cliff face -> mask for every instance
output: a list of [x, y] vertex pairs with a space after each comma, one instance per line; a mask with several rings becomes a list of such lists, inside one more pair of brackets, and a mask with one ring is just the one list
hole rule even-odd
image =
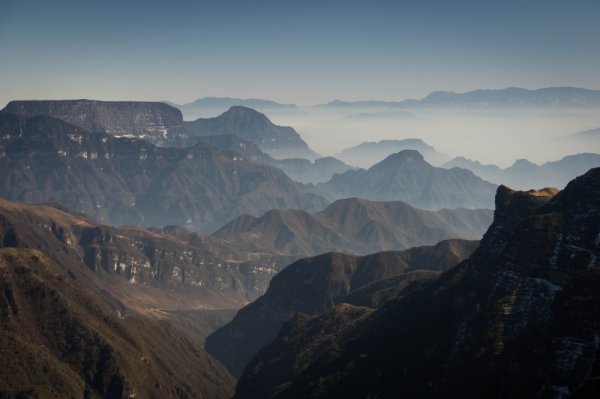
[[[588, 397], [599, 391], [600, 299], [598, 288], [600, 280], [600, 169], [593, 169], [570, 183], [559, 193], [552, 189], [517, 193], [503, 186], [497, 190], [495, 221], [471, 257], [422, 289], [392, 301], [356, 323], [333, 324], [329, 321], [349, 313], [343, 309], [335, 309], [312, 320], [296, 320], [281, 331], [279, 337], [252, 360], [238, 384], [236, 397], [368, 397], [392, 398], [402, 395], [409, 397], [565, 397], [571, 394]], [[337, 338], [318, 351], [302, 351], [300, 344], [309, 349], [320, 338], [312, 333], [324, 327]]]
[[272, 276], [288, 263], [291, 259], [258, 252], [250, 254], [244, 249], [232, 244], [200, 235], [183, 232], [176, 235], [133, 227], [116, 228], [104, 225], [90, 218], [72, 214], [50, 206], [23, 204], [0, 199], [0, 247], [38, 248], [80, 280], [91, 280], [102, 289], [134, 309], [143, 313], [152, 313], [153, 308], [162, 309], [235, 308], [259, 296], [265, 291]]
[[106, 133], [113, 136], [136, 137], [144, 139], [156, 145], [167, 145], [184, 144], [187, 137], [184, 133], [183, 126], [183, 118], [180, 110], [163, 103], [155, 102], [72, 100], [34, 100], [30, 101], [11, 101], [3, 111], [27, 117], [46, 115], [59, 119], [91, 132]]

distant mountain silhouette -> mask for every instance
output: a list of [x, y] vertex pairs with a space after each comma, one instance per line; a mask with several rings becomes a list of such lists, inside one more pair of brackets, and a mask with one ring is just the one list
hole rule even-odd
[[367, 170], [353, 170], [336, 175], [328, 182], [317, 185], [319, 192], [331, 200], [349, 197], [357, 197], [379, 201], [403, 201], [415, 207], [427, 209], [456, 208], [460, 207], [475, 208], [493, 207], [493, 199], [496, 186], [477, 177], [469, 170], [457, 168], [450, 169], [436, 168], [427, 163], [419, 152], [412, 150], [405, 150], [389, 156]]
[[333, 157], [318, 158], [312, 162], [308, 160], [299, 158], [283, 159], [275, 159], [261, 151], [256, 144], [233, 135], [228, 135], [207, 136], [203, 136], [198, 138], [221, 150], [232, 151], [238, 152], [250, 160], [276, 167], [282, 170], [291, 178], [296, 181], [304, 183], [313, 183], [326, 182], [336, 173], [340, 173], [353, 168]]
[[313, 160], [319, 157], [301, 138], [299, 134], [291, 127], [274, 125], [265, 115], [250, 108], [239, 106], [234, 106], [220, 116], [214, 118], [198, 119], [192, 122], [185, 122], [186, 131], [190, 136], [235, 135], [254, 143], [264, 152], [277, 159], [292, 158], [304, 158]]
[[319, 105], [319, 107], [330, 108], [337, 108], [341, 109], [348, 108], [386, 108], [394, 106], [399, 103], [396, 101], [381, 101], [377, 100], [355, 101], [346, 101], [337, 99], [330, 102], [323, 104]]
[[277, 398], [304, 397], [391, 397], [467, 398], [500, 396], [505, 397], [595, 397], [600, 388], [598, 364], [598, 327], [600, 320], [598, 227], [600, 223], [600, 168], [596, 168], [570, 182], [562, 192], [552, 189], [523, 192], [515, 192], [503, 186], [498, 187], [494, 222], [473, 254], [466, 260], [420, 288], [388, 302], [378, 310], [341, 304], [315, 318], [300, 316], [283, 326], [277, 338], [259, 352], [246, 368], [237, 385], [236, 398], [265, 397]]
[[203, 97], [189, 103], [183, 104], [177, 104], [167, 101], [161, 101], [182, 110], [185, 120], [194, 120], [200, 117], [208, 117], [220, 114], [226, 111], [233, 106], [242, 106], [254, 109], [260, 112], [266, 113], [270, 115], [305, 115], [307, 112], [292, 104], [284, 104], [269, 100], [248, 98], [246, 99], [226, 97]]
[[19, 248], [0, 248], [0, 354], [0, 391], [3, 397], [121, 398], [128, 397], [231, 397], [235, 382], [226, 369], [204, 351], [199, 344], [166, 323], [141, 317], [128, 311], [92, 291], [81, 280], [72, 278], [60, 265], [38, 250]]
[[[378, 292], [382, 295], [381, 300], [390, 292], [382, 289], [374, 290], [372, 284], [390, 279], [394, 281], [394, 293], [406, 289], [410, 286], [437, 276], [436, 272], [446, 270], [468, 257], [478, 245], [477, 241], [448, 240], [431, 247], [420, 247], [400, 252], [384, 252], [361, 257], [338, 253], [329, 253], [311, 258], [302, 259], [294, 263], [274, 277], [267, 293], [251, 304], [241, 309], [232, 321], [208, 337], [206, 346], [207, 350], [223, 363], [234, 376], [239, 376], [247, 363], [261, 348], [269, 343], [277, 334], [282, 325], [297, 313], [315, 316], [341, 302], [347, 302], [350, 296], [357, 302], [359, 297], [364, 298], [365, 291], [371, 291], [371, 298]], [[352, 295], [357, 292], [363, 292], [358, 295]]]
[[360, 120], [368, 120], [387, 119], [391, 120], [398, 119], [410, 119], [415, 118], [415, 115], [409, 112], [401, 110], [396, 110], [392, 111], [368, 112], [358, 113], [352, 114], [345, 117], [349, 119]]
[[579, 132], [572, 135], [571, 136], [587, 137], [591, 137], [595, 138], [600, 137], [600, 128], [593, 128], [595, 129], [590, 129], [585, 131]]
[[226, 97], [203, 97], [192, 102], [180, 105], [181, 108], [202, 107], [212, 108], [217, 107], [226, 107], [226, 109], [236, 106], [242, 106], [250, 108], [263, 108], [276, 109], [280, 108], [287, 109], [294, 109], [298, 107], [293, 104], [282, 104], [269, 100], [249, 98], [245, 99]]
[[60, 120], [44, 116], [27, 118], [1, 112], [0, 163], [0, 195], [9, 199], [27, 202], [54, 202], [112, 224], [129, 224], [145, 226], [184, 225], [202, 231], [213, 231], [238, 215], [245, 214], [259, 215], [272, 208], [296, 208], [314, 211], [324, 208], [327, 202], [300, 184], [293, 181], [278, 169], [248, 161], [241, 154], [221, 151], [205, 143], [185, 148], [161, 148], [139, 139], [116, 138], [107, 134], [91, 133]]
[[571, 87], [550, 87], [533, 90], [514, 87], [496, 90], [482, 89], [461, 93], [446, 91], [436, 91], [419, 100], [411, 99], [400, 101], [348, 101], [336, 100], [321, 106], [333, 109], [338, 108], [400, 108], [421, 107], [492, 108], [496, 107], [507, 108], [516, 108], [527, 107], [531, 108], [542, 107], [600, 107], [600, 90], [594, 90]]
[[433, 244], [445, 239], [452, 238], [479, 239], [492, 221], [492, 211], [486, 209], [472, 210], [462, 209], [450, 210], [446, 209], [435, 212], [416, 209], [402, 202], [376, 202], [354, 198], [335, 201], [324, 210], [313, 214], [298, 210], [271, 210], [260, 217], [242, 216], [229, 223], [214, 233], [213, 237], [233, 242], [253, 245], [266, 251], [291, 255], [308, 256], [330, 251], [340, 251], [358, 254], [366, 254], [384, 250], [398, 250], [420, 245]]
[[433, 165], [440, 165], [446, 162], [450, 159], [447, 155], [440, 153], [420, 139], [414, 139], [392, 140], [384, 140], [377, 142], [364, 142], [356, 146], [344, 149], [341, 153], [337, 154], [336, 157], [346, 163], [363, 168], [368, 168], [388, 157], [390, 155], [403, 150], [415, 150], [422, 154], [427, 162]]
[[467, 159], [463, 157], [457, 157], [446, 163], [441, 167], [448, 168], [458, 167], [470, 170], [478, 176], [484, 179], [497, 184], [502, 184], [519, 189], [533, 188], [552, 187], [562, 188], [573, 178], [583, 173], [591, 168], [600, 166], [600, 154], [583, 153], [564, 157], [560, 160], [537, 165], [526, 160], [518, 160], [510, 167], [502, 169], [494, 165], [484, 165], [478, 162]]

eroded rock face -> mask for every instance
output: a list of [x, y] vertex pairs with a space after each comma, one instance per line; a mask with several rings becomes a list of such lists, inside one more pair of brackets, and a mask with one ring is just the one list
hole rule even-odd
[[[299, 323], [287, 329], [251, 361], [238, 384], [236, 397], [243, 398], [258, 394], [262, 397], [397, 397], [401, 394], [410, 397], [565, 397], [573, 393], [587, 397], [598, 390], [600, 334], [600, 200], [600, 169], [593, 169], [570, 183], [559, 193], [551, 189], [526, 192], [515, 192], [504, 187], [498, 189], [494, 222], [471, 257], [422, 289], [391, 302], [355, 325], [339, 325], [335, 347], [331, 345], [314, 354], [289, 352], [287, 342], [309, 346], [317, 337]], [[327, 325], [329, 316], [325, 314], [310, 325]], [[285, 369], [285, 375], [279, 373], [277, 381], [269, 382], [269, 374]], [[285, 355], [275, 355], [274, 348]]]
[[0, 247], [37, 248], [62, 266], [81, 281], [92, 281], [100, 289], [125, 302], [132, 308], [144, 312], [154, 308], [178, 309], [217, 308], [232, 308], [239, 307], [264, 293], [270, 280], [290, 259], [263, 253], [250, 254], [232, 244], [196, 234], [181, 231], [177, 236], [160, 231], [150, 231], [135, 227], [118, 228], [104, 225], [92, 219], [68, 213], [50, 206], [30, 205], [7, 201], [0, 198]]
[[114, 136], [135, 137], [142, 138], [156, 145], [163, 145], [184, 144], [186, 137], [183, 128], [183, 118], [180, 110], [163, 103], [154, 102], [79, 100], [32, 100], [28, 101], [10, 101], [4, 110], [7, 112], [28, 117], [45, 115], [57, 118], [91, 132], [107, 133]]

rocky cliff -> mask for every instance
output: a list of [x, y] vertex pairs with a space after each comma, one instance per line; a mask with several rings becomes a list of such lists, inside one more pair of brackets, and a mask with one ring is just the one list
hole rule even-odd
[[28, 101], [10, 101], [3, 111], [27, 117], [40, 116], [50, 116], [62, 120], [91, 132], [105, 133], [119, 137], [135, 137], [144, 139], [156, 145], [171, 145], [184, 144], [187, 139], [183, 126], [183, 117], [179, 110], [166, 104], [157, 102], [121, 101], [71, 100], [32, 100]]
[[[599, 389], [600, 296], [598, 292], [600, 248], [600, 169], [594, 169], [571, 182], [559, 193], [553, 189], [517, 193], [505, 187], [498, 188], [494, 222], [471, 257], [421, 289], [389, 302], [377, 311], [368, 313], [349, 305], [337, 307], [315, 319], [297, 318], [282, 329], [278, 337], [252, 360], [238, 384], [236, 397], [399, 397], [530, 397], [535, 398], [594, 397]], [[322, 342], [323, 332], [335, 338]]]

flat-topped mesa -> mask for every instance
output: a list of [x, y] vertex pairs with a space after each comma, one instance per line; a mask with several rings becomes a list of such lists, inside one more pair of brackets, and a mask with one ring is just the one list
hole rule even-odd
[[125, 136], [142, 138], [156, 145], [175, 145], [184, 143], [186, 137], [183, 126], [183, 118], [180, 110], [160, 102], [119, 101], [101, 101], [80, 99], [82, 100], [40, 100], [10, 101], [3, 111], [29, 117], [44, 115], [54, 117], [65, 121], [89, 131], [106, 133], [115, 136]]

